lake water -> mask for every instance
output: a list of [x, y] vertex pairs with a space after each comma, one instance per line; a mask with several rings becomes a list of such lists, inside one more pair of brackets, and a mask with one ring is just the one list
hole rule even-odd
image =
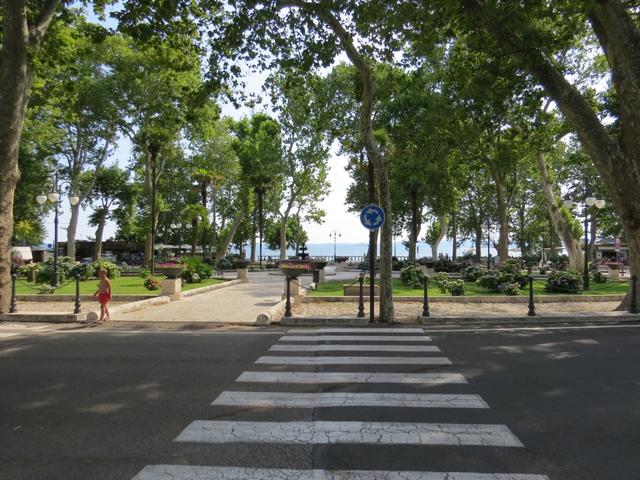
[[[335, 248], [336, 256], [344, 256], [357, 257], [366, 255], [368, 247], [368, 243], [336, 243]], [[334, 256], [334, 243], [307, 243], [307, 253], [312, 256]], [[419, 242], [417, 246], [417, 257], [431, 257], [431, 247], [425, 243]], [[408, 251], [400, 241], [394, 243], [394, 255], [399, 257], [408, 256]], [[443, 240], [440, 245], [439, 249], [439, 253], [452, 255], [452, 241]], [[458, 254], [462, 255], [466, 250], [473, 249], [473, 242], [465, 242], [462, 246], [458, 248]], [[263, 245], [263, 256], [279, 257], [279, 251], [270, 250]], [[296, 250], [292, 249], [287, 252], [288, 256], [294, 256]], [[496, 256], [497, 252], [492, 247], [491, 254]], [[486, 255], [486, 244], [482, 250], [483, 255]]]

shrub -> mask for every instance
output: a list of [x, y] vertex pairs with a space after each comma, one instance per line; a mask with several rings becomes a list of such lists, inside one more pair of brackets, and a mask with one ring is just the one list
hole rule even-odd
[[417, 262], [418, 264], [426, 267], [427, 268], [434, 268], [435, 261], [432, 260], [432, 259], [425, 257], [423, 257], [417, 260]]
[[96, 273], [95, 270], [91, 264], [82, 264], [78, 263], [71, 269], [70, 274], [71, 278], [75, 278], [79, 274], [81, 280], [87, 280], [95, 276]]
[[[182, 274], [182, 278], [188, 283], [199, 283], [202, 278], [209, 278], [213, 272], [212, 267], [197, 257], [182, 257], [182, 261], [187, 267]], [[197, 277], [197, 281], [193, 279]]]
[[55, 288], [48, 284], [44, 283], [43, 284], [39, 286], [38, 291], [39, 294], [51, 294], [55, 293]]
[[486, 273], [486, 269], [480, 267], [474, 266], [470, 266], [464, 269], [463, 276], [464, 281], [469, 282], [476, 282], [480, 278]]
[[401, 270], [400, 277], [402, 284], [417, 289], [422, 287], [424, 283], [425, 275], [420, 268], [416, 265], [409, 265]]
[[451, 273], [460, 272], [462, 269], [462, 265], [449, 259], [445, 258], [441, 258], [434, 262], [433, 269], [437, 272], [444, 272]]
[[504, 283], [499, 285], [499, 290], [503, 293], [509, 296], [514, 296], [519, 294], [520, 290], [520, 285], [517, 283]]
[[160, 282], [152, 277], [148, 277], [144, 282], [144, 286], [149, 290], [151, 291], [156, 290], [160, 287]]
[[217, 262], [217, 269], [220, 270], [231, 270], [233, 267], [232, 261], [228, 258], [224, 257]]
[[528, 281], [527, 276], [520, 273], [513, 273], [497, 270], [491, 270], [484, 273], [482, 277], [476, 281], [476, 284], [493, 292], [502, 293], [506, 293], [513, 296], [515, 293], [507, 293], [507, 291], [512, 292], [514, 284], [518, 286], [518, 290], [524, 288]]
[[440, 272], [431, 277], [431, 281], [437, 286], [441, 293], [448, 293], [448, 274], [444, 272]]
[[94, 272], [93, 276], [98, 277], [100, 269], [105, 269], [107, 273], [107, 277], [111, 279], [116, 278], [120, 276], [121, 272], [120, 268], [114, 263], [109, 261], [103, 260], [98, 260], [89, 265], [93, 268]]
[[[48, 283], [51, 281], [53, 274], [53, 257], [45, 262], [40, 262], [36, 270], [36, 283]], [[63, 282], [70, 277], [72, 268], [78, 263], [69, 257], [61, 256], [63, 257], [58, 257], [58, 273], [59, 281]]]
[[144, 266], [140, 268], [139, 273], [140, 277], [144, 279], [145, 279], [150, 276], [151, 272], [149, 268], [145, 266]]
[[545, 287], [545, 291], [559, 293], [571, 293], [573, 294], [582, 292], [582, 279], [580, 273], [568, 270], [550, 274]]
[[464, 280], [451, 280], [446, 282], [446, 288], [449, 293], [453, 296], [463, 296], [465, 289], [464, 284]]
[[595, 271], [592, 276], [595, 283], [606, 283], [608, 278], [607, 277], [603, 272], [599, 271]]
[[411, 265], [408, 261], [400, 260], [395, 259], [395, 256], [392, 262], [392, 270], [397, 271], [401, 271], [405, 268]]

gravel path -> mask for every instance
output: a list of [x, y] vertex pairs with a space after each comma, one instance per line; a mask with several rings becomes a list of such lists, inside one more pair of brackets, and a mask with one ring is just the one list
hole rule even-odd
[[[526, 315], [528, 311], [528, 304], [502, 304], [492, 303], [466, 304], [435, 302], [430, 304], [430, 312], [432, 316], [515, 316]], [[619, 302], [569, 302], [565, 303], [545, 303], [536, 305], [536, 313], [540, 315], [578, 315], [607, 312], [611, 312], [618, 306]], [[299, 316], [348, 316], [357, 314], [358, 306], [356, 302], [316, 302], [294, 306], [294, 315]], [[394, 304], [396, 319], [412, 319], [422, 314], [422, 302], [398, 302]], [[368, 303], [365, 303], [365, 314], [368, 314]]]

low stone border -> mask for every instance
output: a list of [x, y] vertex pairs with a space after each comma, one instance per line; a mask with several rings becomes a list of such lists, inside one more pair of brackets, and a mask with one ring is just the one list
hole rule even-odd
[[[159, 295], [152, 298], [130, 303], [120, 306], [110, 308], [110, 315], [127, 313], [141, 309], [149, 306], [153, 306], [168, 303], [172, 300], [167, 296]], [[100, 316], [100, 310], [95, 310], [86, 314], [86, 320], [90, 322], [98, 320]]]
[[[502, 303], [506, 304], [511, 303], [528, 303], [529, 300], [527, 295], [517, 296], [508, 296], [463, 296], [459, 297], [447, 296], [429, 296], [429, 303]], [[622, 301], [626, 295], [542, 295], [540, 296], [534, 296], [534, 303], [556, 303], [579, 302], [597, 302]], [[321, 297], [323, 296], [305, 296], [303, 303], [338, 302], [358, 302], [359, 296]], [[422, 297], [394, 296], [393, 302], [423, 302]], [[364, 299], [366, 303], [369, 299], [369, 296], [365, 294]], [[379, 301], [379, 296], [374, 298]]]
[[607, 323], [630, 322], [636, 322], [640, 321], [640, 315], [626, 312], [613, 312], [611, 313], [601, 313], [581, 315], [566, 316], [550, 315], [546, 316], [542, 315], [538, 315], [533, 317], [525, 316], [501, 316], [489, 317], [485, 316], [467, 317], [430, 317], [424, 318], [417, 316], [421, 321], [422, 325], [434, 327], [446, 325], [483, 325], [536, 323], [534, 324], [583, 323]]
[[31, 313], [27, 312], [23, 313], [12, 313], [0, 315], [0, 321], [19, 322], [48, 323], [69, 323], [80, 322], [86, 319], [87, 314], [83, 313], [78, 314], [56, 313], [47, 314], [37, 313]]
[[186, 291], [182, 291], [182, 297], [188, 297], [201, 294], [220, 289], [244, 283], [247, 283], [247, 280], [241, 279], [234, 280], [226, 281], [219, 284], [211, 285]]
[[368, 317], [360, 318], [353, 316], [355, 317], [283, 317], [280, 323], [284, 326], [324, 326], [328, 325], [351, 326], [360, 326], [368, 324]]
[[[15, 296], [18, 302], [66, 302], [75, 303], [75, 295], [71, 294], [50, 295], [44, 294], [24, 294]], [[112, 301], [123, 302], [128, 301], [132, 302], [154, 298], [158, 295], [118, 294], [112, 295]], [[80, 296], [80, 302], [90, 302], [95, 301], [95, 297], [92, 295], [86, 295], [84, 294]]]

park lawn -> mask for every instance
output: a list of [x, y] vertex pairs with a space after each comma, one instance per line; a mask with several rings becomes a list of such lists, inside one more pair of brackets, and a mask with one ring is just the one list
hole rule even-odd
[[[143, 284], [145, 280], [138, 276], [122, 276], [111, 280], [112, 286], [112, 291], [114, 295], [126, 294], [133, 295], [160, 295], [160, 289], [152, 291], [147, 290]], [[23, 279], [16, 281], [16, 294], [38, 294], [38, 284], [30, 283]], [[97, 289], [98, 279], [93, 279], [80, 282], [80, 293], [83, 295], [93, 295]], [[224, 282], [219, 279], [203, 279], [201, 283], [183, 284], [182, 290], [185, 291], [216, 284]], [[75, 281], [70, 282], [66, 281], [60, 288], [55, 291], [55, 294], [75, 294]], [[155, 278], [160, 281], [165, 277], [157, 275]]]
[[[603, 284], [591, 282], [591, 289], [586, 293], [590, 295], [600, 295], [625, 294], [628, 289], [628, 281], [610, 281]], [[342, 286], [350, 284], [354, 282], [336, 281], [335, 280], [322, 283], [317, 290], [312, 291], [311, 296], [325, 297], [332, 296], [343, 296], [343, 291]], [[423, 288], [415, 289], [401, 284], [400, 279], [393, 278], [393, 296], [412, 296], [421, 297], [423, 294]], [[465, 296], [501, 296], [505, 294], [492, 292], [478, 286], [474, 283], [470, 282], [465, 282]], [[537, 279], [534, 283], [534, 295], [563, 295], [563, 294], [547, 292], [544, 291], [545, 282]], [[429, 283], [429, 296], [450, 296], [449, 293], [442, 294], [433, 283]], [[521, 291], [520, 295], [528, 295], [528, 287]], [[364, 294], [368, 295], [367, 285], [365, 285]], [[380, 283], [376, 280], [376, 284]], [[584, 293], [577, 295], [584, 295]]]

